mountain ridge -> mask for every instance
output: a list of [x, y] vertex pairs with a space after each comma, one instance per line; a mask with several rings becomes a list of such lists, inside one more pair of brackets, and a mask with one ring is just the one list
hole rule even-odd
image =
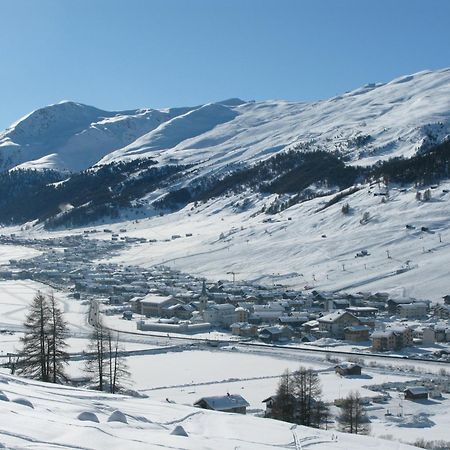
[[39, 109], [25, 116], [0, 133], [0, 168], [6, 170], [17, 167], [42, 169], [47, 168], [61, 171], [76, 172], [92, 166], [141, 157], [154, 157], [156, 148], [160, 162], [175, 160], [203, 165], [207, 168], [213, 166], [220, 168], [240, 162], [252, 163], [301, 143], [329, 151], [338, 151], [356, 164], [369, 164], [395, 156], [411, 156], [424, 146], [440, 143], [450, 135], [450, 68], [434, 71], [424, 71], [396, 78], [388, 83], [371, 83], [341, 95], [311, 103], [276, 100], [246, 102], [239, 99], [230, 99], [198, 106], [166, 109], [141, 109], [122, 111], [106, 111], [79, 103], [67, 101]]

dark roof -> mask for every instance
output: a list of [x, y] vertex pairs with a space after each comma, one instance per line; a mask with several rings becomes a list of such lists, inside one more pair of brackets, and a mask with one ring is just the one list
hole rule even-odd
[[413, 395], [428, 394], [429, 392], [428, 388], [420, 386], [416, 387], [409, 387], [403, 392], [409, 392]]

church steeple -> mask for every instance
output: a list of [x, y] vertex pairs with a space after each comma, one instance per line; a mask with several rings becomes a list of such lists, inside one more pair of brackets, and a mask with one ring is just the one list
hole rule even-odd
[[199, 299], [199, 308], [200, 312], [202, 312], [206, 309], [208, 302], [209, 297], [206, 289], [206, 283], [204, 279], [203, 281], [202, 292]]

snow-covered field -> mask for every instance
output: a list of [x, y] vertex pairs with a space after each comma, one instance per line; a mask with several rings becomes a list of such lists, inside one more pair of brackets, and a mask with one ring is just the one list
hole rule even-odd
[[[14, 449], [76, 449], [80, 450], [127, 449], [133, 450], [146, 449], [218, 449], [223, 450], [234, 449], [259, 450], [301, 448], [308, 448], [316, 450], [358, 450], [362, 448], [370, 450], [407, 450], [415, 447], [369, 437], [350, 435], [329, 431], [312, 429], [267, 419], [232, 414], [218, 413], [150, 399], [129, 398], [23, 380], [0, 375], [0, 389], [3, 395], [0, 401], [0, 447]], [[176, 425], [181, 425], [188, 435], [187, 437], [171, 435]], [[110, 421], [114, 410], [121, 421]], [[92, 421], [80, 420], [80, 414], [89, 417]], [[332, 435], [338, 434], [338, 440], [332, 440]]]
[[25, 318], [28, 308], [37, 292], [40, 291], [45, 294], [54, 293], [56, 299], [62, 304], [65, 318], [69, 324], [69, 328], [71, 332], [82, 331], [89, 331], [86, 321], [86, 313], [88, 306], [68, 297], [65, 293], [54, 291], [47, 285], [29, 280], [16, 280], [12, 281], [0, 281], [0, 290], [1, 294], [0, 309], [0, 327], [21, 330], [21, 326]]
[[26, 259], [38, 256], [41, 252], [32, 248], [28, 247], [20, 246], [4, 245], [0, 245], [0, 265], [8, 265], [11, 259]]

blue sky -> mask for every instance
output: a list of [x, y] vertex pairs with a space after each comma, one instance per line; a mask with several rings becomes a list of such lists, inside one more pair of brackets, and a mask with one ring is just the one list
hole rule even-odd
[[112, 110], [146, 107], [161, 107], [199, 104], [231, 97], [259, 100], [277, 98], [305, 101], [329, 97], [369, 82], [387, 81], [402, 74], [450, 66], [450, 0], [303, 0], [125, 0], [0, 0], [0, 130], [31, 110], [65, 99], [77, 101]]

